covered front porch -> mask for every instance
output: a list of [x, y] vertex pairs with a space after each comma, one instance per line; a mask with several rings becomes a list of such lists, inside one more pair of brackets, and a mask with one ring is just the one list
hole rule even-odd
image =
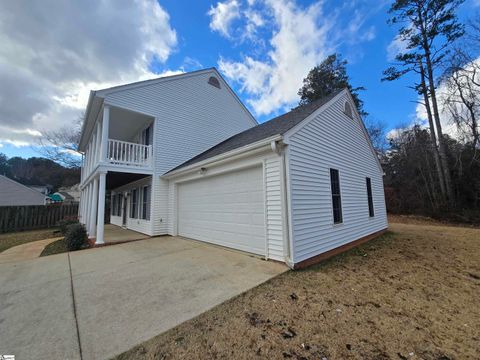
[[[88, 183], [84, 185], [81, 196], [81, 200], [79, 210], [79, 219], [81, 223], [85, 225], [91, 245], [100, 246], [116, 243], [144, 239], [148, 238], [151, 231], [148, 225], [145, 229], [129, 226], [133, 222], [146, 222], [139, 217], [143, 214], [142, 210], [146, 209], [150, 210], [150, 206], [144, 207], [138, 192], [135, 196], [136, 200], [129, 199], [130, 194], [124, 193], [115, 193], [119, 195], [121, 194], [123, 206], [118, 206], [110, 201], [110, 209], [107, 202], [108, 192], [132, 183], [142, 182], [150, 182], [151, 173], [127, 173], [110, 170], [98, 170], [93, 175]], [[125, 218], [125, 222], [122, 227], [122, 222], [118, 223], [106, 223], [106, 212], [110, 211], [110, 219], [112, 220], [116, 209], [121, 207], [122, 216], [116, 218]], [[150, 191], [146, 191], [148, 195], [145, 199], [145, 203], [150, 204]], [[133, 205], [137, 211], [130, 211]], [[127, 227], [133, 227], [133, 229], [127, 229]]]
[[105, 224], [104, 233], [104, 241], [105, 245], [109, 245], [117, 243], [121, 243], [133, 241], [146, 239], [150, 238], [150, 236], [128, 229], [116, 225], [110, 224]]

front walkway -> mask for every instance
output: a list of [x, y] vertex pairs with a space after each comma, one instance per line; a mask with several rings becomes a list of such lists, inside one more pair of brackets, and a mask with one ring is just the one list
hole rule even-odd
[[0, 264], [2, 263], [28, 260], [38, 258], [45, 247], [54, 241], [62, 239], [61, 237], [47, 239], [35, 241], [15, 246], [0, 253]]
[[0, 264], [0, 321], [1, 325], [0, 348], [3, 354], [14, 354], [19, 359], [107, 359], [204, 312], [217, 305], [287, 270], [284, 264], [265, 261], [246, 254], [177, 237], [158, 237], [145, 240], [22, 261]]

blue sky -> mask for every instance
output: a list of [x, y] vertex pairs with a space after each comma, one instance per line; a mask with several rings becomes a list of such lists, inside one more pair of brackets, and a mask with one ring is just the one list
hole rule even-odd
[[[87, 0], [48, 7], [51, 11], [46, 11], [44, 4], [27, 2], [2, 2], [0, 8], [0, 40], [4, 45], [0, 51], [0, 82], [11, 85], [0, 88], [0, 151], [9, 156], [39, 156], [35, 148], [41, 133], [47, 129], [70, 128], [84, 108], [89, 90], [169, 74], [215, 66], [219, 69], [260, 123], [290, 109], [298, 102], [297, 91], [309, 69], [330, 53], [339, 52], [349, 61], [348, 70], [353, 86], [364, 86], [367, 90], [360, 94], [372, 119], [384, 122], [390, 129], [412, 123], [417, 117], [414, 91], [407, 88], [411, 79], [407, 78], [392, 83], [380, 81], [382, 72], [389, 64], [395, 29], [387, 25], [389, 1], [373, 0], [326, 1], [262, 0], [189, 1], [170, 0], [105, 1], [100, 4], [92, 0]], [[467, 0], [458, 13], [463, 21], [480, 10], [480, 0]], [[52, 25], [51, 17], [70, 20]], [[18, 20], [27, 25], [21, 29], [17, 28]]]

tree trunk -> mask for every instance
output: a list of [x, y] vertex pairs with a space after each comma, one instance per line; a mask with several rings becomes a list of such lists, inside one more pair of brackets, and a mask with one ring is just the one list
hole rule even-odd
[[429, 41], [427, 37], [427, 32], [420, 6], [417, 6], [417, 10], [418, 18], [422, 24], [420, 29], [422, 40], [422, 47], [425, 53], [426, 69], [430, 95], [432, 102], [433, 112], [438, 140], [439, 155], [441, 161], [446, 191], [450, 205], [453, 205], [454, 201], [454, 197], [451, 179], [448, 162], [445, 142], [440, 121], [436, 96], [436, 90], [434, 80]]
[[423, 65], [422, 60], [419, 60], [419, 66], [421, 78], [422, 93], [424, 98], [424, 105], [426, 109], [430, 130], [430, 136], [432, 144], [433, 155], [434, 155], [435, 166], [437, 173], [440, 186], [441, 193], [444, 200], [447, 198], [446, 186], [445, 185], [445, 180], [437, 146], [436, 134], [433, 120], [432, 113], [429, 100], [428, 92], [425, 81], [425, 74]]
[[433, 113], [436, 128], [438, 137], [439, 149], [439, 153], [442, 165], [445, 183], [446, 190], [450, 204], [454, 204], [454, 197], [447, 156], [445, 141], [443, 134], [441, 125], [436, 97], [436, 92], [433, 75], [432, 64], [431, 64], [429, 52], [426, 52], [426, 62], [429, 84], [430, 96], [432, 101]]

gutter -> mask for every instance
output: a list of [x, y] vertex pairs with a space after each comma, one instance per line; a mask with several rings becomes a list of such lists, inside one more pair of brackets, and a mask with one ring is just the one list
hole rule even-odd
[[270, 150], [274, 150], [274, 145], [272, 145], [272, 142], [276, 142], [283, 139], [283, 135], [275, 135], [270, 137], [221, 154], [212, 157], [184, 167], [176, 170], [171, 171], [161, 175], [162, 178], [167, 179], [175, 178], [175, 177], [183, 175], [196, 170], [199, 168], [204, 167], [208, 165], [219, 165], [222, 163], [232, 161], [247, 155], [251, 155], [251, 153], [260, 150], [265, 150], [264, 147], [268, 147]]

